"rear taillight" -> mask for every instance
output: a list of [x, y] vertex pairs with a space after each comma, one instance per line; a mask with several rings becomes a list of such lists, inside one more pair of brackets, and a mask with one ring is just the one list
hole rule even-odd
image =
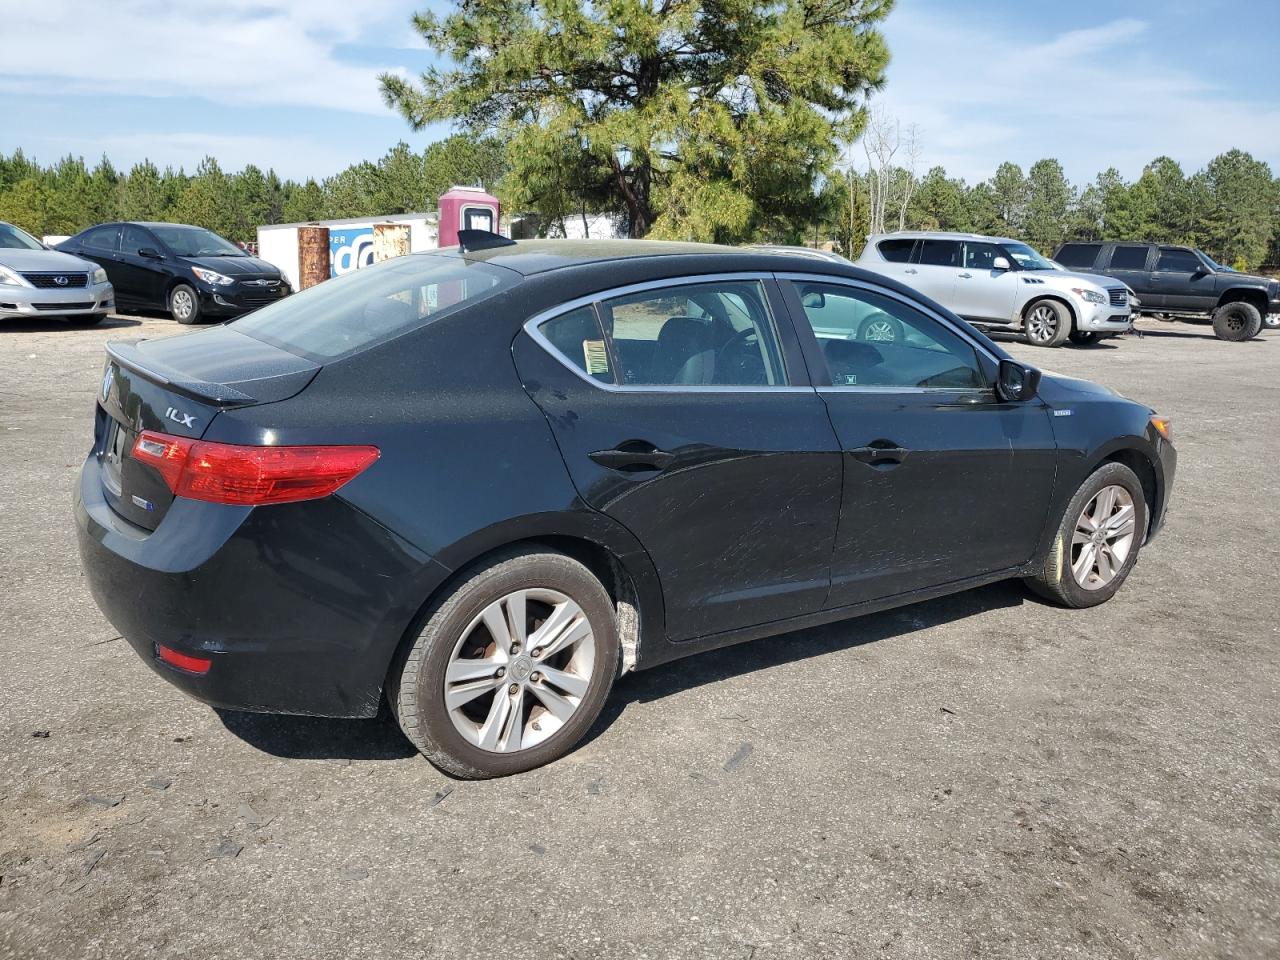
[[175, 496], [210, 502], [239, 505], [259, 505], [316, 499], [333, 493], [372, 464], [380, 454], [374, 446], [246, 446], [194, 440], [145, 430], [134, 442], [133, 458], [156, 469]]

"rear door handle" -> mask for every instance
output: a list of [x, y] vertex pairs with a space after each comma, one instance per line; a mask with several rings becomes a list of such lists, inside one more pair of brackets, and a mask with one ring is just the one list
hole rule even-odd
[[906, 458], [910, 451], [899, 446], [877, 445], [871, 445], [851, 449], [847, 452], [850, 456], [862, 462], [873, 466], [878, 465], [900, 464]]
[[676, 459], [674, 454], [657, 448], [653, 445], [642, 441], [628, 441], [615, 448], [593, 452], [588, 455], [593, 461], [608, 468], [624, 472], [661, 471]]
[[919, 273], [915, 268], [911, 268], [904, 270], [904, 274], [911, 274], [913, 275]]
[[958, 277], [967, 279], [972, 277], [972, 273], [964, 272], [957, 275], [960, 276]]

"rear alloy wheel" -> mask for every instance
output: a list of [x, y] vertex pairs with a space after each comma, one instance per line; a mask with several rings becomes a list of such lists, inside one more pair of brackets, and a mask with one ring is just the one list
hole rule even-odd
[[1084, 481], [1065, 510], [1058, 532], [1041, 573], [1026, 581], [1036, 592], [1067, 607], [1079, 608], [1097, 605], [1111, 598], [1124, 582], [1135, 563], [1146, 534], [1148, 519], [1145, 497], [1138, 477], [1125, 465], [1113, 462], [1103, 465]]
[[1043, 299], [1031, 303], [1024, 312], [1024, 335], [1027, 342], [1033, 345], [1048, 347], [1057, 347], [1067, 339], [1072, 327], [1070, 314], [1065, 306], [1053, 300]]
[[1220, 306], [1213, 314], [1213, 329], [1217, 338], [1230, 342], [1243, 342], [1254, 338], [1259, 334], [1263, 323], [1262, 316], [1258, 309], [1251, 304], [1241, 301], [1237, 301]]
[[1073, 344], [1080, 346], [1092, 345], [1100, 340], [1100, 334], [1096, 332], [1073, 330], [1068, 337]]
[[186, 284], [177, 284], [169, 294], [169, 308], [172, 318], [181, 324], [188, 325], [198, 322], [200, 314], [200, 305], [197, 293], [194, 288]]
[[601, 584], [582, 564], [560, 553], [522, 551], [477, 568], [432, 609], [388, 688], [388, 699], [406, 735], [436, 766], [458, 777], [481, 778], [513, 774], [548, 763], [569, 751], [597, 719], [615, 675], [620, 652], [612, 602]]
[[876, 342], [899, 343], [904, 340], [904, 328], [900, 321], [886, 313], [878, 312], [867, 317], [860, 325], [858, 330], [857, 339], [868, 342]]

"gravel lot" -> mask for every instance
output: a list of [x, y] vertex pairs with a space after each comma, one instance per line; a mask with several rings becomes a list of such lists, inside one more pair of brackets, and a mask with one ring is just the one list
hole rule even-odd
[[651, 957], [1234, 957], [1280, 957], [1280, 659], [1274, 575], [1280, 560], [1280, 506], [1268, 484], [1280, 447], [1280, 333], [1244, 345], [1215, 341], [1205, 328], [1143, 321], [1144, 334], [1086, 349], [1012, 350], [1051, 369], [1100, 380], [1173, 416], [1181, 460], [1170, 521], [1113, 603], [1082, 613], [1049, 608], [1012, 583], [728, 650], [623, 679], [588, 743], [554, 766], [500, 782], [454, 782], [418, 758], [391, 724], [220, 714], [183, 696], [151, 674], [97, 611], [80, 579], [70, 507], [72, 482], [89, 443], [104, 340], [174, 335], [177, 325], [152, 317], [85, 330], [21, 323], [0, 330], [0, 800], [0, 957], [383, 958], [392, 956]]

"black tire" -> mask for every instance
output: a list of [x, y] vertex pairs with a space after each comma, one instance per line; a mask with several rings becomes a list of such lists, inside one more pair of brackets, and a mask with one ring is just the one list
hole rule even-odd
[[[1111, 462], [1102, 465], [1083, 482], [1065, 509], [1053, 542], [1040, 573], [1025, 580], [1028, 586], [1042, 597], [1069, 608], [1083, 608], [1098, 605], [1110, 599], [1124, 583], [1136, 562], [1147, 531], [1148, 509], [1140, 481], [1133, 471], [1123, 464]], [[1119, 486], [1128, 491], [1134, 506], [1134, 524], [1132, 544], [1122, 564], [1108, 584], [1088, 590], [1078, 582], [1070, 567], [1076, 554], [1073, 540], [1078, 520], [1086, 507], [1100, 491], [1109, 486]]]
[[865, 318], [858, 327], [857, 340], [868, 342], [884, 342], [899, 343], [903, 342], [905, 335], [903, 324], [896, 318], [886, 313], [878, 311]]
[[[1058, 347], [1067, 339], [1073, 328], [1071, 313], [1065, 305], [1053, 299], [1043, 298], [1030, 302], [1023, 312], [1023, 335], [1028, 344], [1045, 347]], [[1042, 310], [1051, 316], [1040, 316]]]
[[1262, 315], [1254, 305], [1241, 301], [1237, 301], [1222, 305], [1213, 314], [1213, 327], [1216, 338], [1230, 342], [1242, 342], [1252, 339], [1258, 335], [1262, 326]]
[[168, 302], [169, 312], [173, 319], [182, 324], [187, 325], [195, 324], [199, 322], [201, 311], [199, 296], [193, 287], [184, 283], [179, 283], [169, 293]]
[[[408, 644], [390, 673], [386, 700], [408, 739], [437, 767], [459, 778], [480, 779], [519, 773], [554, 761], [572, 749], [599, 716], [617, 672], [620, 653], [614, 607], [606, 590], [585, 566], [564, 554], [540, 550], [522, 550], [498, 555], [462, 573], [454, 585], [425, 612], [420, 629]], [[486, 607], [516, 590], [546, 588], [565, 594], [581, 608], [595, 638], [595, 657], [587, 690], [562, 727], [536, 746], [511, 752], [494, 752], [472, 743], [456, 728], [445, 705], [445, 675], [453, 654], [467, 629]], [[507, 696], [506, 686], [499, 686], [492, 697]], [[530, 710], [540, 709], [538, 701], [530, 694]]]
[[1083, 331], [1073, 329], [1069, 335], [1070, 342], [1078, 346], [1082, 346], [1091, 345], [1099, 341], [1101, 335], [1097, 332]]

